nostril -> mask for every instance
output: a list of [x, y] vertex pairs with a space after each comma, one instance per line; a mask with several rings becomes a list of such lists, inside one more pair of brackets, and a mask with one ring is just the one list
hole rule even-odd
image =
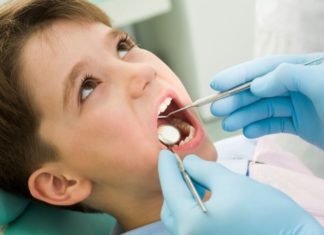
[[157, 73], [153, 67], [149, 65], [145, 64], [137, 64], [136, 68], [131, 76], [130, 83], [131, 90], [133, 97], [136, 97], [142, 95], [142, 93], [146, 90], [153, 80], [157, 78]]
[[143, 87], [143, 92], [145, 90], [150, 83], [151, 82], [146, 82], [148, 83], [145, 83]]

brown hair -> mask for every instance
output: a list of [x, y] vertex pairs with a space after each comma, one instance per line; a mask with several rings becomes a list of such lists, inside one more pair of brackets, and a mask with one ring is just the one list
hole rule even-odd
[[[85, 0], [13, 0], [6, 3], [0, 7], [0, 168], [0, 188], [9, 192], [29, 198], [31, 197], [28, 187], [28, 179], [32, 172], [36, 169], [43, 163], [47, 161], [54, 161], [57, 157], [55, 148], [46, 143], [40, 139], [38, 132], [40, 116], [36, 109], [32, 104], [31, 99], [19, 78], [21, 69], [20, 56], [23, 47], [32, 34], [44, 30], [54, 22], [61, 19], [85, 21], [90, 22], [100, 22], [109, 26], [111, 25], [109, 18], [104, 12], [94, 5]], [[78, 209], [82, 210], [83, 207], [76, 206], [69, 209]]]

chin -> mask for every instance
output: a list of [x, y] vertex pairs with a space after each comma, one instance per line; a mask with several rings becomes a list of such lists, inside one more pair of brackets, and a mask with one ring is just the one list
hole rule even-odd
[[214, 145], [211, 140], [207, 137], [205, 137], [205, 141], [196, 149], [193, 152], [185, 154], [184, 153], [180, 153], [180, 155], [183, 159], [185, 156], [186, 155], [190, 154], [194, 154], [196, 155], [202, 159], [209, 161], [216, 161], [218, 156], [215, 148]]

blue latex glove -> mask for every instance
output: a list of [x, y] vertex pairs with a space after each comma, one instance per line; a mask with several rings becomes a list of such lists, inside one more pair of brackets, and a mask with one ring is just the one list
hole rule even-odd
[[244, 135], [248, 137], [253, 138], [268, 134], [284, 132], [298, 135], [307, 141], [324, 149], [324, 64], [305, 66], [301, 64], [323, 55], [317, 54], [310, 54], [301, 56], [275, 56], [266, 58], [262, 58], [235, 66], [217, 74], [211, 85], [212, 88], [219, 91], [223, 91], [254, 79], [250, 90], [216, 102], [211, 107], [211, 112], [217, 116], [225, 116], [223, 123], [223, 128], [228, 131], [233, 131], [243, 128]]
[[188, 235], [269, 235], [323, 235], [324, 231], [321, 225], [283, 193], [269, 186], [257, 182], [247, 177], [236, 174], [231, 172], [215, 162], [208, 162], [200, 159], [194, 156], [189, 156], [184, 159], [184, 164], [189, 175], [202, 185], [207, 188], [212, 192], [212, 197], [205, 203], [208, 213], [203, 213], [187, 188], [178, 169], [177, 162], [173, 154], [168, 151], [164, 150], [160, 153], [158, 166], [162, 190], [165, 200], [161, 214], [162, 220], [171, 234]]

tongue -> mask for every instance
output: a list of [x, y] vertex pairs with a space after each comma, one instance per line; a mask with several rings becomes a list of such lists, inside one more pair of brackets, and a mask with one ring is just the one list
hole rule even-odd
[[170, 124], [176, 127], [180, 130], [182, 134], [189, 135], [190, 131], [190, 126], [192, 126], [188, 123], [180, 119], [176, 118], [171, 118], [170, 120]]

